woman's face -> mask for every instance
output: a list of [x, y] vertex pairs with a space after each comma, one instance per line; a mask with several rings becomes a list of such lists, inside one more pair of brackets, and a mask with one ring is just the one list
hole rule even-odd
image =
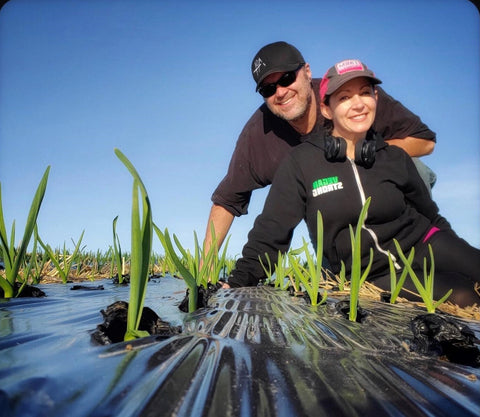
[[348, 140], [354, 140], [363, 139], [367, 131], [372, 125], [375, 118], [377, 98], [377, 91], [372, 85], [370, 80], [365, 77], [360, 77], [349, 81], [336, 90], [330, 97], [329, 105], [321, 104], [321, 109], [323, 116], [333, 121], [333, 135], [342, 137]]

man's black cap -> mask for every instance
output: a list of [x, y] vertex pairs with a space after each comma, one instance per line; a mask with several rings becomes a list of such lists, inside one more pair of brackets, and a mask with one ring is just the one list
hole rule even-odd
[[297, 48], [283, 41], [279, 41], [265, 46], [260, 49], [255, 56], [252, 62], [251, 69], [253, 77], [256, 83], [257, 92], [264, 78], [273, 73], [278, 72], [287, 72], [295, 70], [301, 65], [306, 63], [302, 55]]

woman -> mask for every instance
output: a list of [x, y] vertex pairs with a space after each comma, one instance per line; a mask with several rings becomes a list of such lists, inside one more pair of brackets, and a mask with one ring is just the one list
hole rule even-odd
[[[480, 298], [474, 290], [474, 284], [480, 281], [480, 250], [474, 248], [454, 233], [446, 219], [441, 216], [410, 157], [399, 147], [389, 145], [371, 129], [376, 112], [377, 94], [375, 86], [382, 82], [359, 60], [347, 60], [338, 63], [327, 71], [320, 84], [321, 110], [323, 116], [331, 121], [330, 131], [318, 130], [309, 135], [306, 141], [295, 149], [277, 171], [262, 214], [258, 216], [239, 260], [228, 282], [231, 287], [255, 285], [265, 274], [257, 256], [266, 254], [276, 263], [278, 250], [285, 252], [289, 248], [294, 229], [301, 220], [305, 219], [314, 247], [317, 227], [316, 218], [318, 209], [322, 214], [324, 225], [324, 253], [334, 273], [340, 272], [341, 260], [345, 263], [348, 275], [351, 264], [351, 246], [349, 225], [356, 225], [362, 207], [369, 196], [371, 201], [362, 236], [362, 265], [364, 269], [368, 263], [370, 247], [374, 249], [374, 260], [368, 279], [382, 288], [389, 289], [388, 251], [398, 258], [394, 239], [398, 240], [405, 254], [415, 247], [414, 267], [422, 273], [424, 257], [429, 258], [428, 244], [432, 245], [435, 263], [435, 285], [434, 298], [438, 299], [452, 287], [454, 291], [449, 300], [463, 306], [479, 302]], [[397, 258], [395, 263], [398, 270], [403, 267]], [[415, 289], [408, 279], [405, 286]]]

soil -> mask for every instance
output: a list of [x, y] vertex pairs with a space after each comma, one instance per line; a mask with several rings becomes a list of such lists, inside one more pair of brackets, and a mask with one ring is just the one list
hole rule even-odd
[[473, 331], [465, 324], [455, 319], [437, 314], [423, 314], [415, 317], [411, 322], [411, 327], [413, 334], [412, 351], [427, 355], [436, 356], [440, 357], [444, 356], [451, 362], [476, 367], [480, 367], [480, 351], [478, 348], [479, 341], [475, 336]]
[[[128, 302], [122, 301], [116, 301], [108, 306], [105, 310], [100, 310], [104, 320], [102, 324], [98, 325], [96, 331], [92, 333], [92, 341], [97, 344], [102, 345], [123, 342], [127, 327]], [[150, 308], [145, 305], [140, 321], [139, 330], [146, 331], [151, 335], [172, 336], [181, 333], [181, 326], [171, 326], [168, 322], [164, 321]]]
[[[207, 288], [200, 286], [197, 287], [198, 294], [197, 305], [197, 309], [204, 308], [208, 306], [208, 301], [214, 293], [216, 293], [218, 289], [222, 288], [224, 281], [220, 281], [214, 285], [208, 282]], [[190, 289], [187, 288], [184, 299], [182, 301], [179, 306], [180, 311], [187, 313], [189, 312], [189, 301]]]
[[[41, 289], [36, 286], [29, 285], [25, 285], [22, 290], [22, 291], [19, 296], [20, 297], [43, 297], [46, 295], [45, 294]], [[15, 282], [14, 287], [14, 294], [18, 293], [19, 289], [21, 288], [21, 284], [19, 282]], [[4, 296], [4, 292], [2, 288], [0, 288], [0, 299], [5, 297]]]
[[[337, 311], [344, 317], [349, 320], [350, 303], [350, 299], [343, 299], [345, 300], [340, 300], [335, 306]], [[361, 323], [365, 323], [369, 315], [368, 311], [364, 310], [362, 307], [358, 306], [357, 309], [357, 315], [356, 322]]]

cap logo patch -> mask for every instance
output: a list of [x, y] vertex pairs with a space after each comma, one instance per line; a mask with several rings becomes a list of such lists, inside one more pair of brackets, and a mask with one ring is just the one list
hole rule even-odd
[[359, 60], [345, 60], [335, 65], [336, 70], [339, 75], [353, 71], [362, 71], [364, 70], [364, 66], [362, 64]]
[[257, 74], [258, 71], [260, 71], [261, 67], [266, 65], [259, 56], [257, 59], [255, 59], [253, 66], [254, 66], [253, 73], [256, 74]]

